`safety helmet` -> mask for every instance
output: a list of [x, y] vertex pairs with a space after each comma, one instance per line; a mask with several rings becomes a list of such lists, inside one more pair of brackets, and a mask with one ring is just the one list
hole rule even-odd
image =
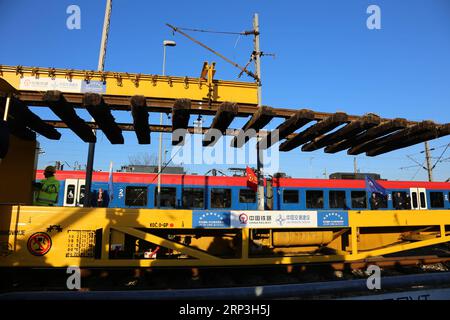
[[44, 171], [50, 173], [55, 173], [56, 171], [55, 167], [53, 166], [47, 166]]

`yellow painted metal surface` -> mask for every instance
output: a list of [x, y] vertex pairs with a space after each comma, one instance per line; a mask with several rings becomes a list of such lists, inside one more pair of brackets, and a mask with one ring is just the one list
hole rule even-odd
[[182, 252], [194, 258], [210, 261], [221, 260], [218, 258], [201, 251], [190, 248], [187, 246], [173, 242], [163, 238], [159, 237], [137, 230], [133, 228], [115, 228], [118, 230], [144, 240], [175, 250]]
[[349, 215], [349, 226], [362, 227], [400, 226], [423, 226], [447, 224], [450, 225], [450, 210], [376, 210], [374, 211], [368, 210], [362, 211], [348, 211]]
[[[176, 228], [192, 228], [191, 210], [176, 210], [122, 209], [54, 207], [19, 206], [10, 206], [0, 205], [0, 266], [56, 266], [79, 265], [93, 265], [94, 259], [92, 251], [96, 232], [105, 233], [103, 237], [103, 250], [109, 242], [109, 234], [105, 234], [107, 229], [116, 227], [165, 229]], [[33, 255], [33, 249], [30, 251], [29, 242], [32, 235], [41, 232], [48, 233], [52, 242], [50, 251], [42, 256]]]
[[1, 74], [0, 72], [0, 92], [6, 93], [7, 94], [16, 93], [16, 88], [15, 88], [9, 83], [4, 79], [2, 79]]
[[35, 172], [37, 163], [36, 159], [37, 155], [37, 142], [23, 140], [11, 134], [9, 138], [10, 139], [9, 150], [5, 158], [0, 161], [0, 203], [11, 203], [32, 204], [33, 197], [32, 183], [35, 179]]
[[294, 246], [317, 245], [321, 245], [329, 243], [333, 240], [333, 231], [323, 231], [317, 230], [315, 231], [310, 231], [306, 232], [302, 231], [294, 232], [283, 232], [275, 231], [272, 233], [273, 237], [273, 246]]
[[[239, 229], [192, 229], [192, 210], [123, 209], [16, 206], [0, 205], [0, 267], [64, 267], [72, 265], [86, 267], [147, 267], [232, 266], [343, 262], [349, 262], [450, 241], [449, 232], [444, 232], [450, 228], [450, 210], [410, 211], [349, 211], [349, 226], [336, 229], [349, 229], [346, 234], [350, 239], [350, 246], [344, 250], [338, 250], [335, 254], [287, 255], [283, 256], [275, 253], [271, 256], [256, 256], [252, 248], [252, 229], [245, 228]], [[405, 241], [369, 250], [363, 250], [359, 245], [360, 237], [365, 236], [359, 231], [363, 229], [366, 234], [373, 230], [375, 235], [381, 228], [393, 228], [399, 235], [405, 227], [416, 227], [420, 230], [424, 226], [433, 227], [441, 232], [436, 232], [434, 238], [418, 241]], [[222, 258], [178, 240], [173, 240], [163, 235], [180, 232], [198, 238], [206, 231], [210, 237], [212, 232], [218, 236], [233, 231], [241, 243], [237, 245], [238, 257]], [[122, 236], [112, 236], [112, 232], [116, 232], [182, 253], [186, 257], [157, 259], [130, 258], [114, 259], [110, 256], [114, 242], [126, 242]], [[40, 250], [46, 249], [51, 239], [51, 247], [45, 255], [39, 255]], [[323, 228], [316, 228], [317, 232], [323, 232]], [[315, 232], [310, 227], [308, 232]]]
[[[101, 94], [108, 95], [124, 96], [143, 95], [147, 97], [172, 99], [183, 98], [194, 100], [208, 100], [210, 96], [213, 101], [221, 102], [226, 101], [241, 103], [257, 104], [257, 87], [255, 83], [206, 79], [199, 78], [166, 76], [120, 72], [101, 72], [85, 70], [61, 69], [51, 68], [7, 66], [1, 65], [0, 70], [0, 81], [2, 77], [8, 84], [18, 90], [30, 90], [33, 80], [40, 81], [39, 85], [45, 86], [44, 81], [49, 83], [58, 82], [60, 87], [53, 89], [65, 92], [73, 92], [75, 86], [71, 89], [63, 89], [63, 85], [69, 87], [76, 82], [83, 81], [93, 82], [98, 81], [105, 81], [107, 90]], [[30, 91], [39, 91], [52, 90], [48, 88]], [[208, 86], [208, 82], [212, 82], [212, 87]]]

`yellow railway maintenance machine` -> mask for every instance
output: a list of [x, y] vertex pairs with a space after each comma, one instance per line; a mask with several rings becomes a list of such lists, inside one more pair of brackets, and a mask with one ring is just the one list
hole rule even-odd
[[[189, 129], [182, 115], [205, 114], [215, 116], [212, 126], [235, 135], [236, 131], [219, 126], [234, 116], [250, 117], [245, 127], [260, 129], [274, 117], [282, 117], [286, 121], [279, 127], [282, 137], [291, 141], [299, 138], [295, 131], [306, 118], [317, 123], [307, 129], [309, 140], [317, 142], [336, 121], [345, 125], [336, 138], [336, 133], [327, 141], [341, 144], [361, 126], [360, 132], [376, 140], [382, 131], [397, 121], [398, 130], [391, 130], [391, 135], [408, 133], [418, 140], [436, 138], [448, 132], [448, 126], [424, 124], [377, 118], [370, 127], [364, 117], [331, 114], [265, 107], [258, 109], [256, 105], [256, 84], [213, 80], [214, 66], [205, 64], [200, 78], [163, 77], [159, 76], [0, 66], [1, 107], [10, 132], [8, 152], [0, 164], [0, 267], [65, 267], [69, 266], [94, 267], [163, 267], [236, 266], [347, 262], [353, 262], [450, 241], [450, 210], [354, 211], [337, 210], [333, 211], [213, 211], [67, 207], [31, 206], [33, 193], [31, 184], [35, 177], [37, 146], [34, 131], [54, 139], [59, 137], [55, 128], [70, 128], [85, 141], [90, 141], [89, 130], [96, 127], [105, 130], [107, 118], [92, 112], [97, 118], [95, 123], [86, 123], [77, 117], [72, 108], [86, 108], [91, 111], [93, 106], [106, 113], [112, 110], [131, 110], [134, 114], [143, 111], [137, 107], [144, 106], [144, 112], [172, 112], [173, 127], [145, 124], [153, 131], [169, 132], [180, 127]], [[27, 105], [46, 107], [50, 105], [63, 121], [45, 121], [32, 114]], [[113, 124], [121, 130], [133, 130], [144, 142], [146, 134], [138, 124]], [[114, 140], [114, 134], [106, 134], [109, 140]], [[181, 108], [179, 99], [188, 104]], [[88, 126], [88, 132], [83, 132], [83, 126]], [[427, 132], [434, 132], [434, 136], [427, 136]], [[418, 126], [425, 130], [417, 131]]]

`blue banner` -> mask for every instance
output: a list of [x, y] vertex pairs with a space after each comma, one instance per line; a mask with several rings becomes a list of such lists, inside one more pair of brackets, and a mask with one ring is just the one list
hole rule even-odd
[[84, 93], [90, 92], [93, 93], [105, 93], [106, 91], [106, 83], [105, 85], [103, 81], [93, 81], [85, 82], [87, 81], [82, 81], [81, 84], [81, 92]]
[[348, 218], [348, 212], [346, 211], [318, 211], [318, 217], [317, 215], [318, 221], [318, 226], [321, 227], [344, 227], [348, 226], [349, 223]]
[[388, 194], [387, 193], [385, 189], [386, 188], [384, 188], [372, 178], [368, 176], [367, 175], [365, 179], [366, 183], [366, 188], [369, 192], [374, 193], [378, 193], [384, 195]]
[[224, 211], [192, 210], [192, 228], [230, 228], [231, 224], [230, 223], [230, 215], [231, 217], [230, 211]]

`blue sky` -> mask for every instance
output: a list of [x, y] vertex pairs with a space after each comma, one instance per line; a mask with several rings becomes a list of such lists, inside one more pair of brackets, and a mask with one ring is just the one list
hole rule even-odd
[[[341, 111], [358, 115], [373, 111], [383, 117], [403, 117], [413, 120], [430, 119], [440, 123], [450, 122], [450, 5], [449, 0], [343, 1], [324, 0], [308, 1], [169, 1], [136, 1], [114, 0], [105, 70], [160, 74], [162, 67], [162, 43], [163, 39], [176, 40], [177, 47], [168, 49], [166, 73], [171, 75], [195, 77], [199, 75], [203, 61], [216, 61], [217, 79], [237, 80], [238, 70], [178, 34], [174, 35], [165, 25], [166, 21], [176, 26], [229, 31], [250, 30], [253, 12], [259, 13], [261, 28], [261, 45], [263, 51], [276, 54], [276, 58], [264, 57], [262, 63], [263, 103], [274, 107], [305, 108], [327, 112]], [[106, 1], [64, 0], [18, 1], [0, 0], [0, 36], [3, 40], [0, 52], [0, 64], [83, 69], [96, 69]], [[357, 157], [358, 168], [365, 172], [379, 172], [384, 178], [406, 180], [427, 180], [426, 171], [417, 167], [401, 169], [415, 165], [408, 155], [420, 162], [424, 162], [423, 143], [415, 146], [372, 158], [361, 155]], [[281, 154], [281, 170], [295, 177], [323, 177], [324, 172], [353, 171], [353, 158], [343, 152], [333, 155], [325, 154], [322, 150], [308, 153], [297, 150]], [[96, 146], [95, 169], [107, 170], [112, 159], [115, 169], [127, 163], [130, 155], [149, 153], [157, 157], [157, 134], [152, 134], [152, 145], [138, 145], [134, 133], [124, 133], [126, 144], [111, 146], [101, 132]], [[39, 168], [58, 160], [70, 163], [86, 163], [88, 147], [69, 131], [61, 130], [63, 138], [56, 142], [40, 137], [39, 142], [46, 153], [39, 158]], [[252, 49], [251, 38], [223, 35], [191, 33], [192, 35], [240, 64], [245, 64]], [[381, 30], [369, 30], [366, 26], [367, 8], [371, 3], [381, 7]], [[75, 4], [81, 8], [81, 30], [66, 29], [67, 6]], [[450, 160], [438, 163], [434, 172], [435, 181], [450, 178]], [[450, 140], [446, 137], [430, 142], [433, 157], [439, 157]], [[188, 171], [204, 174], [211, 166], [187, 166]], [[118, 121], [131, 121], [130, 114], [119, 113], [113, 114]], [[56, 118], [51, 112], [33, 109], [44, 118], [51, 119]], [[233, 122], [232, 127], [240, 127], [246, 120], [240, 119]], [[151, 114], [151, 123], [158, 123], [159, 115]], [[170, 135], [164, 135], [165, 147], [168, 151]], [[85, 120], [90, 118], [86, 112], [78, 112]], [[280, 122], [273, 120], [268, 127], [274, 127]], [[442, 157], [450, 157], [450, 148]], [[243, 76], [242, 80], [251, 81], [248, 77]], [[206, 118], [205, 126], [211, 120]]]

